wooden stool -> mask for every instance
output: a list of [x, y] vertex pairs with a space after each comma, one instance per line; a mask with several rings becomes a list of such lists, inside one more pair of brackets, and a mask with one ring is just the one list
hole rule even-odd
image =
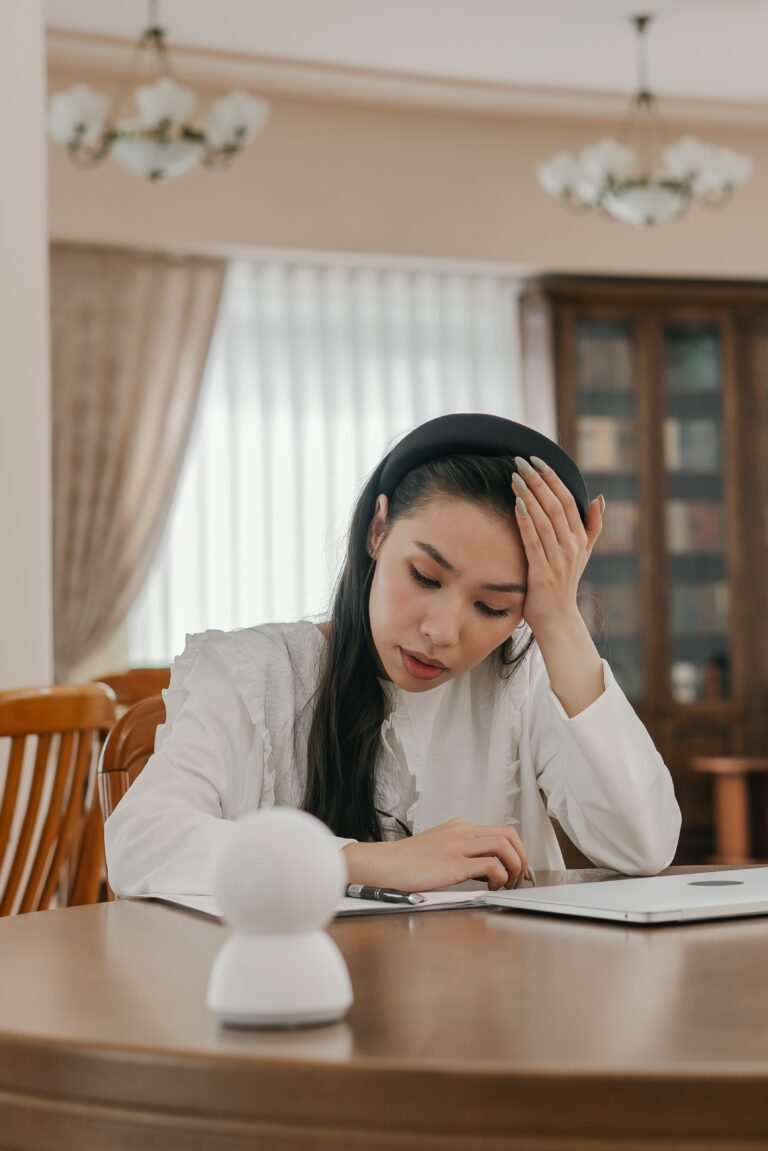
[[688, 763], [693, 772], [713, 774], [716, 854], [712, 862], [720, 864], [749, 864], [757, 862], [750, 854], [749, 776], [768, 773], [768, 756], [750, 757], [693, 757]]

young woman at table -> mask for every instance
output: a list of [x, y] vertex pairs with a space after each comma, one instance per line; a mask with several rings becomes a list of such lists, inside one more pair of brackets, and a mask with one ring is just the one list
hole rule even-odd
[[577, 586], [602, 525], [603, 498], [589, 500], [581, 472], [559, 446], [537, 432], [499, 417], [473, 414], [440, 417], [412, 431], [381, 462], [361, 493], [352, 519], [346, 559], [327, 623], [277, 624], [192, 636], [174, 666], [154, 755], [105, 825], [109, 878], [117, 894], [209, 892], [212, 859], [239, 817], [255, 809], [277, 805], [304, 807], [329, 825], [345, 853], [350, 881], [420, 891], [480, 878], [493, 890], [512, 885], [527, 868], [560, 869], [564, 863], [547, 811], [594, 863], [630, 874], [653, 874], [671, 863], [681, 824], [671, 778], [652, 742], [595, 647], [577, 608]]

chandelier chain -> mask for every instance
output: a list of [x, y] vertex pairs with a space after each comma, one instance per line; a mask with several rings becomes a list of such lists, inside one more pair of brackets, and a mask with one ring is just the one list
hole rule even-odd
[[647, 31], [652, 18], [648, 13], [631, 17], [637, 31], [636, 48], [637, 71], [638, 81], [638, 100], [651, 98], [649, 76], [649, 70], [647, 40]]
[[657, 100], [650, 87], [648, 56], [648, 32], [653, 16], [641, 13], [630, 17], [635, 33], [637, 87], [631, 95], [617, 139], [606, 136], [574, 155], [563, 150], [538, 167], [540, 184], [568, 208], [597, 211], [639, 227], [682, 216], [693, 201], [708, 207], [721, 206], [729, 202], [734, 189], [750, 179], [752, 159], [729, 148], [712, 145], [690, 135], [671, 142]]

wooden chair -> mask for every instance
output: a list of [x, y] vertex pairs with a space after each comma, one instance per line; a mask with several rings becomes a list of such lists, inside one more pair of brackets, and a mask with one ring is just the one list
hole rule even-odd
[[[0, 916], [49, 908], [57, 893], [62, 904], [77, 902], [77, 891], [89, 862], [82, 856], [90, 815], [96, 803], [96, 748], [115, 722], [115, 699], [110, 689], [99, 684], [32, 688], [0, 692], [0, 737], [10, 737], [10, 749], [0, 803], [0, 870], [12, 849], [12, 858], [0, 899]], [[34, 750], [28, 789], [21, 785], [26, 782], [25, 758], [29, 763]], [[11, 843], [12, 829], [16, 832], [15, 844]], [[24, 803], [23, 814], [17, 809]]]
[[100, 758], [98, 770], [99, 791], [104, 819], [108, 818], [153, 753], [156, 729], [165, 719], [165, 705], [158, 695], [140, 701], [131, 706], [117, 722], [107, 738]]
[[[117, 722], [104, 744], [98, 767], [98, 776], [100, 804], [104, 819], [108, 818], [143, 768], [153, 752], [157, 726], [165, 721], [165, 706], [159, 695], [142, 700], [131, 706]], [[109, 902], [115, 899], [114, 895], [107, 881], [106, 888], [106, 897]], [[101, 840], [103, 849], [103, 832]]]
[[[106, 876], [103, 835], [103, 821], [110, 812], [103, 813], [100, 803], [95, 803], [89, 819], [84, 840], [83, 851], [85, 855], [81, 881], [72, 899], [78, 903], [93, 903], [109, 898]], [[170, 667], [136, 667], [120, 673], [112, 673], [100, 677], [94, 683], [105, 684], [114, 693], [117, 705], [116, 715], [119, 720], [128, 708], [140, 701], [153, 697], [160, 698], [161, 691], [169, 686]]]
[[138, 667], [124, 672], [100, 676], [97, 682], [106, 684], [113, 690], [118, 706], [129, 707], [141, 700], [155, 696], [160, 696], [161, 691], [168, 687], [170, 679], [170, 667]]

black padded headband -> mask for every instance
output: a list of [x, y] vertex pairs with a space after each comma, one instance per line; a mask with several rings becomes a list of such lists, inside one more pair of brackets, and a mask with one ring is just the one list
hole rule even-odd
[[442, 416], [424, 423], [406, 435], [383, 460], [378, 469], [378, 484], [374, 491], [390, 496], [404, 476], [415, 467], [430, 460], [456, 455], [503, 456], [539, 457], [552, 468], [574, 497], [583, 521], [589, 501], [586, 483], [577, 465], [560, 446], [539, 432], [513, 421], [489, 414], [461, 413]]

